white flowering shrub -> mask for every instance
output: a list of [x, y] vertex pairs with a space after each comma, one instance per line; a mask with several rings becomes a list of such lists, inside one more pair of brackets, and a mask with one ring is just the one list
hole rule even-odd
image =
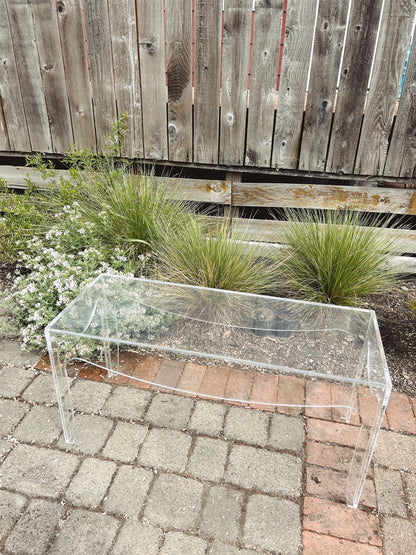
[[132, 275], [139, 273], [138, 268], [145, 266], [145, 256], [141, 257], [133, 266], [121, 250], [116, 248], [111, 252], [100, 248], [95, 239], [93, 227], [80, 220], [76, 204], [71, 207], [65, 207], [63, 212], [56, 215], [57, 223], [42, 237], [35, 237], [28, 241], [24, 252], [20, 254], [20, 275], [16, 278], [10, 299], [13, 314], [21, 330], [23, 345], [27, 347], [45, 350], [44, 328], [79, 292], [87, 284], [101, 273]]

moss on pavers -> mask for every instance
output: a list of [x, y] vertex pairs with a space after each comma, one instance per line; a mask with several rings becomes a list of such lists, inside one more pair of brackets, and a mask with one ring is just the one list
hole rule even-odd
[[256, 445], [265, 446], [268, 440], [268, 433], [270, 418], [268, 414], [262, 411], [239, 407], [232, 407], [226, 416], [224, 428], [224, 434], [226, 438], [242, 441]]
[[140, 419], [151, 398], [151, 394], [146, 391], [134, 388], [123, 386], [119, 386], [114, 389], [110, 397], [104, 405], [101, 411], [102, 414], [113, 418], [120, 418], [133, 421], [136, 421]]
[[[25, 400], [34, 403], [40, 403], [48, 405], [57, 405], [57, 400], [53, 377], [50, 373], [45, 374], [38, 374], [24, 391], [21, 397]], [[60, 378], [59, 381], [65, 387], [64, 378]], [[68, 377], [68, 382], [70, 385], [73, 381], [73, 378]]]
[[26, 443], [35, 443], [39, 445], [50, 445], [62, 434], [62, 427], [58, 412], [55, 407], [40, 406], [34, 406], [16, 428], [13, 434], [15, 438]]
[[0, 366], [0, 396], [12, 398], [19, 396], [34, 377], [34, 373], [32, 369], [10, 366], [6, 366], [2, 368]]
[[76, 410], [88, 413], [96, 413], [100, 411], [104, 404], [111, 394], [112, 388], [110, 385], [103, 383], [96, 383], [86, 380], [79, 380], [74, 383], [71, 389], [71, 396], [74, 410]]
[[270, 497], [263, 495], [256, 494], [251, 496], [248, 501], [246, 509], [246, 516], [244, 526], [244, 543], [246, 547], [262, 550], [269, 550], [274, 553], [285, 553], [285, 555], [298, 555], [301, 545], [301, 526], [300, 507], [292, 501]]
[[212, 436], [217, 436], [223, 429], [225, 415], [228, 408], [226, 404], [212, 402], [203, 400], [195, 401], [194, 409], [188, 426], [189, 429], [201, 434]]
[[169, 528], [173, 528], [181, 530], [189, 530], [195, 527], [201, 507], [203, 491], [203, 484], [196, 480], [172, 474], [160, 474], [157, 478], [154, 484], [146, 505], [144, 515], [153, 525]]
[[154, 428], [149, 433], [140, 451], [138, 460], [141, 465], [148, 466], [154, 468], [179, 472], [183, 472], [185, 469], [192, 440], [190, 436], [182, 432], [175, 430], [160, 428]]
[[246, 549], [242, 549], [233, 545], [223, 543], [218, 541], [214, 541], [210, 546], [208, 553], [208, 555], [256, 555], [257, 551]]
[[0, 489], [0, 541], [2, 540], [13, 525], [14, 522], [23, 509], [27, 501], [23, 495], [3, 490]]
[[416, 553], [416, 527], [414, 522], [397, 517], [389, 516], [382, 518], [381, 523], [383, 535], [383, 541], [385, 552], [386, 554], [403, 555], [408, 555]]
[[220, 439], [216, 439], [208, 437], [197, 437], [195, 443], [193, 450], [189, 458], [187, 467], [187, 471], [192, 477], [215, 482], [219, 482], [223, 479], [225, 465], [228, 452], [228, 443]]
[[374, 478], [377, 496], [378, 506], [378, 511], [384, 514], [396, 515], [407, 518], [407, 509], [405, 503], [403, 484], [401, 472], [389, 469], [384, 469], [375, 465], [374, 472]]
[[303, 419], [292, 416], [290, 416], [279, 414], [274, 414], [271, 419], [271, 423], [269, 436], [268, 445], [278, 450], [289, 450], [299, 454], [302, 451], [305, 438], [305, 432]]
[[5, 436], [9, 434], [13, 429], [23, 418], [28, 412], [30, 407], [24, 403], [18, 403], [13, 400], [4, 399], [0, 399], [0, 434]]
[[145, 416], [145, 420], [148, 422], [158, 426], [164, 426], [171, 429], [181, 430], [187, 427], [193, 405], [193, 400], [190, 398], [164, 393], [157, 393], [153, 398]]
[[203, 533], [211, 538], [231, 543], [235, 543], [238, 538], [240, 530], [240, 520], [242, 512], [242, 505], [244, 497], [241, 491], [234, 488], [219, 486], [213, 486], [209, 490], [203, 512], [200, 528]]
[[207, 543], [201, 538], [184, 534], [184, 533], [172, 531], [166, 534], [164, 543], [158, 554], [161, 555], [206, 555]]
[[416, 436], [410, 436], [391, 431], [381, 429], [379, 433], [373, 459], [375, 463], [398, 470], [408, 470], [416, 475]]
[[118, 422], [106, 444], [102, 452], [104, 457], [127, 463], [129, 462], [133, 462], [137, 457], [139, 449], [143, 442], [148, 431], [147, 426], [125, 422]]
[[113, 427], [113, 421], [109, 419], [94, 415], [82, 414], [76, 414], [73, 422], [74, 436], [74, 444], [69, 444], [65, 442], [62, 435], [57, 444], [58, 447], [66, 450], [89, 455], [95, 454], [102, 449]]

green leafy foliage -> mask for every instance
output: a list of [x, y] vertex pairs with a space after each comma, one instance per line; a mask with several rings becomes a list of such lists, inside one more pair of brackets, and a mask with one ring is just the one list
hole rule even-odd
[[14, 192], [5, 180], [0, 180], [0, 262], [15, 262], [18, 258], [18, 254], [25, 242], [37, 232], [45, 219], [44, 206], [40, 199], [33, 192], [32, 186], [21, 193]]

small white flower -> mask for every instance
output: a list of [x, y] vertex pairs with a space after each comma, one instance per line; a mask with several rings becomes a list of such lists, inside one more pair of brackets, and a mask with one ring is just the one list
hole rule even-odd
[[36, 288], [34, 284], [31, 282], [27, 285], [26, 290], [30, 293], [34, 293], [36, 292]]
[[53, 284], [58, 292], [61, 293], [62, 293], [63, 289], [63, 285], [61, 279], [57, 278], [53, 283]]

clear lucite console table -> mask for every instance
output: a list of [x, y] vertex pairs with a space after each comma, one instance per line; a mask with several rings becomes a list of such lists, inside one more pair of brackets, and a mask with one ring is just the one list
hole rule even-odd
[[[252, 368], [254, 372], [302, 377], [306, 380], [322, 380], [336, 386], [343, 402], [331, 399], [330, 404], [313, 401], [314, 412], [337, 408], [346, 424], [354, 419], [357, 440], [348, 475], [346, 497], [348, 506], [357, 507], [391, 390], [391, 383], [375, 316], [373, 311], [313, 303], [148, 280], [102, 274], [81, 292], [45, 329], [65, 441], [73, 442], [73, 413], [67, 370], [67, 363], [74, 359], [87, 361], [105, 368], [111, 377], [119, 375], [119, 354], [122, 349], [149, 348], [180, 355], [225, 361]], [[249, 404], [246, 396], [235, 396], [230, 399], [187, 391], [201, 397]], [[182, 391], [175, 387], [157, 383], [166, 390]], [[271, 404], [256, 398], [256, 407]], [[366, 403], [357, 403], [359, 395], [365, 395]], [[272, 406], [293, 406], [275, 401]], [[302, 406], [309, 407], [307, 398]]]

